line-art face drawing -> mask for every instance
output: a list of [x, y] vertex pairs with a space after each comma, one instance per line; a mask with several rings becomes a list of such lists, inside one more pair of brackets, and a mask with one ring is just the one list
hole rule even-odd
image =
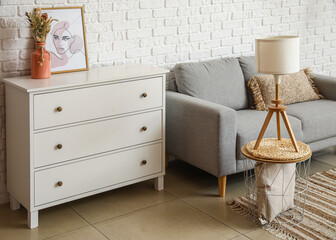
[[51, 32], [53, 43], [56, 50], [57, 54], [51, 51], [51, 68], [56, 67], [63, 66], [67, 64], [69, 60], [74, 54], [81, 53], [85, 55], [82, 50], [83, 46], [83, 40], [80, 36], [72, 34], [70, 30], [70, 25], [68, 21], [63, 21], [56, 23]]

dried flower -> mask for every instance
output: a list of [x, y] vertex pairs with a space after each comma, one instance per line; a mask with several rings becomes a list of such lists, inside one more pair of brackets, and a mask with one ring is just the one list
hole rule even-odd
[[43, 13], [42, 16], [43, 19], [46, 20], [48, 19], [48, 14], [47, 13]]
[[59, 21], [56, 19], [52, 19], [52, 17], [51, 16], [48, 20], [48, 14], [46, 13], [42, 13], [42, 12], [41, 8], [35, 8], [32, 12], [28, 13], [26, 12], [25, 14], [30, 24], [30, 26], [35, 42], [45, 42], [48, 33], [50, 32], [51, 24], [54, 21]]

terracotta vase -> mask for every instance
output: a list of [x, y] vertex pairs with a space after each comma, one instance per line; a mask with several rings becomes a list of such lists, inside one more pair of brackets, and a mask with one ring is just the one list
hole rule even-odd
[[51, 73], [50, 70], [51, 67], [50, 62], [50, 54], [45, 48], [45, 43], [35, 43], [36, 49], [31, 55], [31, 78], [34, 79], [43, 79], [50, 78]]

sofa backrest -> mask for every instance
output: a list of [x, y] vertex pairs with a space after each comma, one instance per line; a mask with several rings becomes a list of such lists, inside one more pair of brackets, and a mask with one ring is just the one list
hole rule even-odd
[[238, 57], [238, 60], [242, 70], [244, 77], [246, 90], [247, 90], [248, 103], [249, 107], [251, 107], [255, 105], [252, 91], [248, 86], [247, 84], [250, 79], [254, 76], [261, 73], [257, 73], [255, 65], [255, 56], [241, 56], [243, 57]]
[[248, 108], [248, 101], [243, 73], [237, 58], [226, 58], [224, 59], [217, 59], [204, 62], [190, 63], [185, 63], [177, 64], [174, 69], [176, 84], [178, 92], [202, 99], [223, 105], [234, 109], [236, 110]]
[[178, 92], [177, 88], [175, 75], [174, 70], [173, 68], [169, 73], [166, 74], [166, 90], [172, 91], [174, 92]]

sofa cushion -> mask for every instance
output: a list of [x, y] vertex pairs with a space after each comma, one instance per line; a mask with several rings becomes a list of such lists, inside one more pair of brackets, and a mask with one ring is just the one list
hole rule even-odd
[[243, 109], [248, 107], [248, 103], [247, 98], [244, 77], [241, 69], [238, 60], [234, 58], [227, 58], [225, 59], [220, 59], [203, 62], [177, 64], [174, 69], [177, 87], [179, 92], [185, 94], [198, 98], [220, 104], [235, 109]]
[[[241, 153], [241, 147], [249, 142], [257, 139], [268, 112], [264, 111], [260, 111], [249, 109], [237, 111], [237, 140], [236, 144], [237, 150], [237, 160], [247, 159]], [[302, 125], [299, 119], [292, 116], [288, 116], [289, 121], [293, 130], [295, 136], [297, 140], [302, 140], [303, 133], [302, 132]], [[263, 138], [277, 138], [276, 118], [274, 113]], [[281, 133], [283, 138], [289, 138], [286, 127], [281, 119]]]
[[296, 118], [300, 119], [302, 123], [303, 137], [303, 142], [308, 143], [335, 136], [336, 136], [336, 101], [322, 99], [319, 100], [299, 103], [292, 104], [287, 106], [287, 114]]
[[255, 63], [255, 56], [242, 56], [238, 58], [238, 60], [240, 65], [243, 73], [245, 82], [245, 86], [247, 90], [248, 103], [249, 107], [253, 107], [255, 105], [254, 102], [253, 94], [251, 89], [247, 84], [250, 79], [254, 76], [258, 74], [256, 70]]

